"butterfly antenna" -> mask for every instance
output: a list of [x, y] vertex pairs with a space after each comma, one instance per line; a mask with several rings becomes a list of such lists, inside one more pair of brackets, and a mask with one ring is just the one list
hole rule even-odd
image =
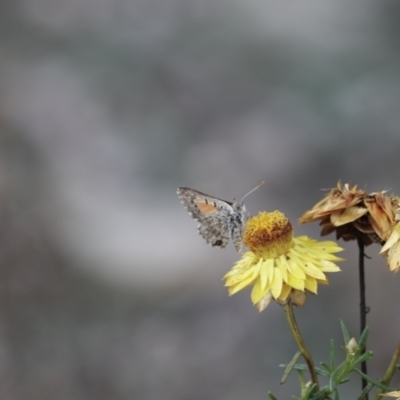
[[243, 201], [248, 195], [252, 193], [259, 188], [265, 184], [265, 181], [262, 181], [259, 185], [254, 188], [244, 196], [243, 197], [240, 202], [241, 204]]

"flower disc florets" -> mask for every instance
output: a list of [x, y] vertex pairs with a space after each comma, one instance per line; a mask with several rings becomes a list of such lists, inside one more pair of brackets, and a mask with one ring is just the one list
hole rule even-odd
[[246, 246], [253, 252], [263, 258], [274, 258], [286, 253], [292, 245], [293, 232], [293, 228], [290, 222], [283, 213], [277, 211], [269, 213], [265, 212], [261, 212], [257, 217], [250, 219], [247, 223], [243, 241]]

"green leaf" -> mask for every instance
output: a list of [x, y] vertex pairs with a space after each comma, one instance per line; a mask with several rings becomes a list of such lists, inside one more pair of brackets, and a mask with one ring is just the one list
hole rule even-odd
[[321, 362], [321, 364], [323, 368], [316, 368], [316, 371], [318, 375], [325, 376], [330, 376], [332, 372], [327, 364]]
[[366, 380], [375, 386], [385, 391], [390, 391], [397, 390], [383, 384], [378, 381], [374, 380], [367, 375], [363, 373], [363, 372], [356, 368], [354, 368], [354, 371], [364, 378]]
[[321, 365], [328, 374], [329, 376], [332, 372], [332, 371], [330, 367], [325, 363], [322, 362], [320, 363]]
[[[295, 364], [293, 367], [294, 370], [299, 371], [307, 371], [309, 370], [306, 364]], [[318, 375], [327, 376], [329, 376], [328, 375], [324, 369], [317, 367], [315, 367], [315, 369]], [[281, 367], [288, 368], [286, 367], [290, 364], [280, 364], [279, 367]]]
[[334, 368], [335, 362], [335, 347], [333, 339], [331, 339], [330, 348], [330, 370], [333, 371], [335, 367]]
[[315, 390], [317, 386], [318, 385], [314, 384], [307, 387], [307, 388], [302, 394], [302, 400], [310, 400], [313, 396]]
[[357, 365], [363, 363], [361, 362], [366, 361], [372, 358], [373, 356], [373, 352], [371, 351], [367, 351], [367, 352], [354, 359], [352, 362], [352, 368], [353, 368]]
[[308, 371], [308, 367], [304, 364], [295, 364], [293, 368], [298, 371]]
[[333, 372], [330, 377], [329, 386], [330, 390], [332, 391], [340, 384], [342, 379], [341, 380], [340, 376], [345, 368], [348, 367], [348, 363], [345, 361], [341, 363]]
[[296, 363], [298, 359], [301, 355], [301, 351], [297, 351], [292, 359], [286, 367], [283, 375], [281, 379], [280, 384], [284, 384], [286, 381], [288, 377], [288, 376], [295, 366]]
[[366, 396], [373, 387], [373, 384], [369, 383], [364, 389], [361, 393], [359, 397], [358, 396], [357, 400], [363, 400], [367, 397]]
[[326, 386], [322, 388], [318, 391], [319, 392], [313, 394], [309, 399], [310, 400], [325, 400], [329, 398], [327, 396], [331, 393], [328, 387]]
[[359, 341], [359, 349], [362, 350], [366, 347], [366, 343], [368, 338], [369, 331], [369, 327], [367, 326], [366, 326], [361, 335]]
[[277, 398], [270, 392], [268, 392], [268, 396], [270, 400], [277, 400]]
[[350, 336], [347, 328], [342, 319], [340, 319], [340, 323], [343, 336], [345, 345], [349, 342], [350, 338]]

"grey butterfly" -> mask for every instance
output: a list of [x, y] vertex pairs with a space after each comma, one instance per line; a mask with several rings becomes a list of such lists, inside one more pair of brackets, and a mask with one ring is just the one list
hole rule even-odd
[[231, 202], [219, 199], [190, 188], [182, 187], [178, 188], [177, 193], [183, 204], [194, 219], [199, 222], [198, 229], [200, 234], [210, 245], [225, 248], [231, 239], [237, 251], [240, 252], [242, 248], [243, 237], [243, 233], [246, 221], [251, 217], [243, 202], [243, 199], [266, 182], [262, 183], [245, 195], [240, 202]]

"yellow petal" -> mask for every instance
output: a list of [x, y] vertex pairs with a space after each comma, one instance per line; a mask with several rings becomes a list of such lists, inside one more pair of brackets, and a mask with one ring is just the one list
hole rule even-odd
[[302, 265], [301, 266], [301, 267], [306, 274], [306, 275], [319, 279], [325, 280], [325, 274], [317, 267], [311, 262], [307, 262]]
[[262, 264], [260, 270], [260, 275], [262, 287], [264, 288], [268, 285], [267, 284], [272, 282], [274, 271], [274, 261], [273, 259], [269, 259], [265, 260], [261, 259], [262, 260]]
[[233, 286], [243, 281], [247, 281], [256, 278], [259, 274], [261, 264], [259, 259], [258, 263], [249, 266], [245, 266], [241, 268], [237, 267], [233, 267], [231, 271], [230, 271], [222, 278], [226, 280], [225, 286]]
[[320, 266], [320, 270], [324, 272], [338, 272], [342, 270], [337, 266], [337, 265], [330, 261], [324, 260], [320, 260], [319, 262]]
[[252, 270], [251, 266], [239, 266], [235, 265], [233, 268], [224, 275], [223, 279], [227, 279], [232, 277], [233, 276], [244, 273], [245, 271], [249, 271]]
[[304, 290], [304, 279], [300, 279], [290, 274], [288, 276], [288, 280], [287, 284], [293, 288], [300, 290]]
[[275, 299], [279, 297], [281, 293], [283, 284], [282, 276], [280, 271], [277, 267], [275, 270], [273, 279], [271, 283], [271, 290], [272, 294]]
[[255, 304], [257, 303], [266, 295], [270, 288], [268, 287], [265, 289], [262, 288], [261, 281], [262, 280], [258, 279], [257, 280], [255, 283], [251, 293], [251, 299], [254, 305]]
[[[296, 277], [296, 278], [304, 280], [305, 279], [305, 275], [302, 269], [298, 266], [304, 263], [301, 260], [297, 259], [298, 260], [290, 259], [286, 261], [288, 261], [289, 269], [289, 275]], [[292, 257], [291, 253], [290, 256]]]
[[343, 248], [337, 245], [337, 243], [329, 241], [323, 241], [325, 242], [321, 242], [316, 245], [312, 246], [315, 248], [318, 248], [325, 251], [329, 253], [333, 253], [340, 252], [344, 250]]
[[297, 251], [293, 248], [289, 250], [288, 257], [289, 257], [288, 262], [291, 269], [293, 265], [293, 264], [300, 265], [298, 264], [303, 264], [304, 261], [298, 256], [302, 253], [298, 251]]
[[269, 282], [271, 282], [272, 281], [275, 269], [274, 267], [275, 261], [274, 259], [268, 259], [268, 272]]
[[236, 284], [228, 285], [226, 282], [225, 286], [229, 286], [229, 295], [232, 295], [244, 289], [249, 286], [253, 283], [255, 278], [251, 276], [246, 279], [240, 281], [240, 282]]
[[317, 294], [318, 284], [316, 279], [308, 276], [305, 281], [305, 289], [306, 289], [313, 293]]
[[291, 291], [292, 291], [292, 287], [284, 283], [282, 287], [281, 293], [278, 299], [282, 301], [284, 301], [288, 298]]
[[318, 280], [316, 280], [318, 284], [325, 285], [329, 285], [329, 280], [327, 276], [325, 280], [316, 279]]
[[285, 283], [286, 281], [287, 283], [289, 266], [285, 255], [281, 255], [276, 261], [277, 266], [281, 273], [282, 277], [282, 278], [284, 281]]
[[265, 288], [268, 282], [268, 274], [266, 262], [261, 258], [258, 264], [260, 264], [259, 274], [262, 288]]
[[333, 254], [331, 254], [322, 249], [316, 249], [310, 248], [304, 249], [294, 248], [290, 250], [289, 255], [294, 252], [297, 256], [301, 258], [306, 260], [311, 257], [311, 258], [322, 259], [333, 261], [337, 261], [342, 260]]
[[254, 253], [250, 252], [246, 252], [239, 261], [237, 261], [230, 271], [229, 271], [225, 274], [224, 279], [225, 279], [230, 276], [235, 274], [239, 271], [245, 271], [249, 269], [252, 269], [257, 263], [259, 259]]
[[253, 268], [246, 271], [237, 271], [235, 275], [232, 274], [232, 275], [226, 278], [224, 277], [226, 281], [225, 286], [230, 286], [235, 285], [240, 282], [244, 280], [251, 279], [255, 279], [253, 278], [259, 274], [255, 273], [254, 269]]
[[255, 305], [256, 307], [259, 312], [263, 311], [269, 304], [272, 298], [272, 296], [271, 292], [269, 292], [256, 304]]

